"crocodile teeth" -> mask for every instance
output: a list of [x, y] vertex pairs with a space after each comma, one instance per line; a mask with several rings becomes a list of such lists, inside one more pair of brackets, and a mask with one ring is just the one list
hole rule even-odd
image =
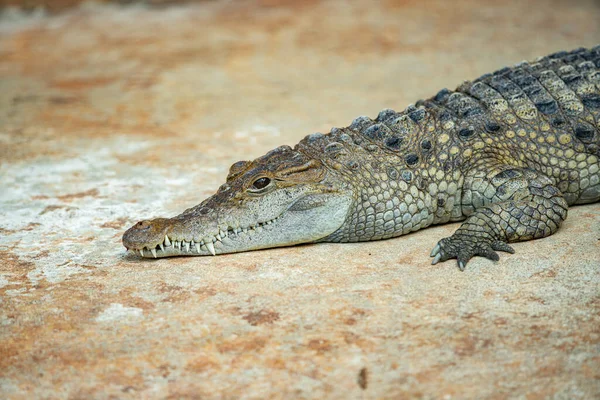
[[248, 229], [246, 228], [242, 228], [242, 232], [245, 233], [246, 233]]
[[195, 246], [197, 253], [200, 253], [201, 251], [201, 247], [200, 243], [196, 243]]
[[143, 249], [140, 249], [139, 251], [141, 256], [144, 257], [144, 254]]
[[162, 252], [163, 251], [164, 253], [164, 250], [165, 252], [164, 247], [162, 243], [160, 244], [159, 245], [159, 246]]
[[169, 236], [165, 236], [164, 243], [167, 246], [171, 246], [171, 243], [168, 237]]
[[190, 242], [184, 241], [185, 245], [185, 251], [188, 252], [190, 251]]
[[157, 258], [157, 254], [155, 249], [151, 249], [151, 253], [153, 254], [154, 258]]
[[216, 240], [221, 241], [222, 238], [221, 238], [220, 234], [218, 234], [215, 236]]
[[213, 256], [217, 255], [216, 254], [214, 246], [212, 242], [207, 242], [206, 245], [208, 249]]

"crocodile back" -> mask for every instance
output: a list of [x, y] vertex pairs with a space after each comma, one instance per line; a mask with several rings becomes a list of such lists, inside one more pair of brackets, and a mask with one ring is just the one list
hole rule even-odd
[[[466, 178], [476, 172], [494, 174], [506, 166], [532, 169], [550, 178], [569, 204], [600, 202], [600, 46], [593, 48], [556, 53], [530, 62], [525, 62], [464, 82], [453, 91], [444, 89], [429, 99], [421, 100], [399, 112], [388, 109], [381, 111], [375, 119], [364, 116], [356, 118], [348, 127], [332, 129], [329, 134], [311, 134], [301, 141], [295, 149], [321, 160], [341, 180], [356, 188], [358, 195], [350, 226], [358, 226], [358, 231], [341, 232], [328, 240], [370, 240], [395, 236], [430, 225], [464, 218], [461, 191]], [[386, 213], [400, 210], [400, 214], [386, 221]], [[411, 219], [397, 224], [397, 218]]]

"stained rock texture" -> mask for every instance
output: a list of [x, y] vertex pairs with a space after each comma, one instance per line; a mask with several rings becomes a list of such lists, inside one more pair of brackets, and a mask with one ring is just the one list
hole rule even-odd
[[515, 244], [516, 255], [504, 255], [498, 263], [477, 257], [463, 273], [452, 262], [430, 266], [429, 251], [440, 238], [452, 234], [457, 224], [438, 226], [392, 240], [354, 244], [320, 244], [222, 256], [145, 260], [127, 255], [119, 242], [124, 229], [142, 218], [175, 215], [215, 192], [234, 161], [258, 156], [279, 145], [296, 143], [308, 133], [346, 125], [360, 114], [375, 116], [384, 107], [403, 109], [407, 104], [501, 67], [555, 51], [600, 44], [600, 7], [595, 1], [480, 2], [283, 2], [265, 0], [250, 2], [206, 2], [157, 10], [136, 6], [84, 6], [56, 16], [0, 19], [0, 398], [507, 398], [597, 398], [600, 394], [600, 204], [573, 207], [558, 234], [542, 240]]

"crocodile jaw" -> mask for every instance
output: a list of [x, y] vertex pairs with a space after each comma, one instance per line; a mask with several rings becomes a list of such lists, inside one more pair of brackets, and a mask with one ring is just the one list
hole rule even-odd
[[232, 215], [229, 223], [216, 221], [197, 215], [192, 216], [184, 214], [171, 219], [158, 219], [140, 222], [128, 230], [123, 237], [123, 244], [127, 249], [147, 258], [157, 258], [175, 256], [215, 255], [286, 246], [314, 242], [331, 234], [341, 227], [344, 223], [352, 202], [352, 195], [339, 193], [315, 194], [299, 199], [304, 200], [308, 197], [317, 198], [317, 206], [310, 208], [305, 206], [297, 207], [300, 200], [291, 205], [281, 213], [268, 220], [240, 225]]

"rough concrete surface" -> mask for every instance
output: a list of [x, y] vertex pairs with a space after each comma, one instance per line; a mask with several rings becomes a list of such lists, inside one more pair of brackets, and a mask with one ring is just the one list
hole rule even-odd
[[502, 254], [499, 263], [477, 258], [461, 274], [453, 261], [430, 266], [429, 252], [440, 238], [450, 235], [458, 224], [439, 226], [396, 239], [360, 244], [318, 244], [213, 257], [143, 260], [127, 254], [119, 241], [124, 230], [141, 218], [175, 215], [211, 194], [224, 181], [229, 165], [238, 160], [256, 157], [281, 144], [294, 144], [307, 134], [349, 124], [356, 115], [375, 115], [382, 108], [402, 109], [411, 102], [503, 66], [555, 51], [600, 43], [600, 4], [596, 1], [432, 1], [326, 1], [286, 2], [266, 0], [206, 2], [157, 10], [136, 6], [85, 6], [54, 17], [4, 18], [0, 23], [0, 398], [346, 398], [474, 398], [571, 399], [600, 397], [600, 204], [573, 207], [561, 231], [549, 238], [515, 245], [516, 255]]

